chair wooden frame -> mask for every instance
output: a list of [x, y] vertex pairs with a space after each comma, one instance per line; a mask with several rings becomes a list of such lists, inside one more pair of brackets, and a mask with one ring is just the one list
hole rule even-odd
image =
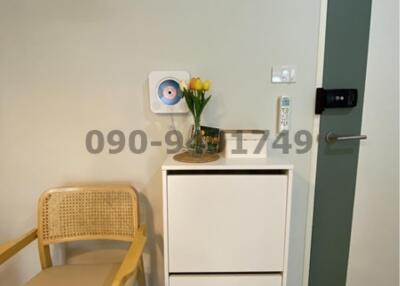
[[[39, 200], [38, 223], [38, 228], [33, 229], [17, 239], [0, 244], [0, 265], [6, 261], [36, 239], [38, 239], [38, 247], [42, 270], [52, 267], [49, 245], [54, 243], [58, 243], [67, 241], [88, 240], [113, 240], [132, 241], [131, 245], [118, 270], [115, 275], [111, 286], [122, 286], [131, 275], [138, 281], [140, 286], [145, 286], [145, 280], [143, 260], [142, 256], [147, 239], [146, 229], [145, 225], [139, 225], [139, 211], [136, 191], [130, 186], [114, 186], [95, 186], [75, 187], [59, 188], [50, 190], [42, 194]], [[46, 197], [65, 192], [87, 193], [100, 192], [110, 193], [117, 192], [122, 193], [126, 192], [133, 201], [132, 213], [133, 217], [133, 224], [135, 227], [131, 234], [123, 235], [119, 234], [115, 235], [106, 234], [102, 235], [101, 230], [87, 235], [72, 235], [55, 239], [47, 237], [45, 238], [43, 233], [46, 228], [43, 222], [46, 215], [43, 211]]]

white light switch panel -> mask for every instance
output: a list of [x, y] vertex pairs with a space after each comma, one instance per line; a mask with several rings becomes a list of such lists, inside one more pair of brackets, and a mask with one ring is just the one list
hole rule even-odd
[[274, 65], [272, 69], [272, 82], [275, 83], [292, 83], [296, 82], [296, 67], [293, 65]]

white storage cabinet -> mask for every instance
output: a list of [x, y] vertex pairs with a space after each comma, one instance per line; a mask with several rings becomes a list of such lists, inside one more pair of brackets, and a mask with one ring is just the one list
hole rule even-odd
[[169, 157], [163, 165], [163, 191], [165, 286], [286, 286], [291, 196], [292, 165], [280, 161], [263, 159], [226, 159], [222, 158], [215, 162], [203, 164], [178, 163]]

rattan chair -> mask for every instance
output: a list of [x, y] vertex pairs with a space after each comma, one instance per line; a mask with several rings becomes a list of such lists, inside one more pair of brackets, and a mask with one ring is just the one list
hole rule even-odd
[[[145, 280], [142, 255], [146, 240], [146, 230], [144, 225], [139, 225], [138, 198], [134, 189], [129, 186], [87, 186], [83, 187], [66, 187], [53, 189], [43, 193], [39, 200], [38, 209], [38, 227], [29, 232], [20, 238], [0, 245], [0, 265], [24, 247], [37, 238], [42, 271], [38, 274], [25, 285], [34, 286], [118, 286], [124, 285], [128, 281], [137, 281], [140, 286], [145, 286]], [[122, 261], [118, 263], [75, 264], [71, 265], [52, 266], [49, 245], [82, 240], [110, 240], [131, 242], [131, 245]]]

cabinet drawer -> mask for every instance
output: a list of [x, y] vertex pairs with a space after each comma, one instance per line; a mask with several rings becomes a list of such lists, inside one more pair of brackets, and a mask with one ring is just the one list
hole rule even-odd
[[176, 273], [193, 272], [279, 272], [283, 270], [284, 244], [286, 213], [287, 181], [287, 175], [169, 175], [167, 184], [168, 220], [169, 272]]
[[237, 275], [231, 274], [233, 275], [174, 275], [170, 276], [170, 286], [281, 286], [282, 280], [281, 275], [275, 274], [271, 275], [267, 274], [255, 274]]

